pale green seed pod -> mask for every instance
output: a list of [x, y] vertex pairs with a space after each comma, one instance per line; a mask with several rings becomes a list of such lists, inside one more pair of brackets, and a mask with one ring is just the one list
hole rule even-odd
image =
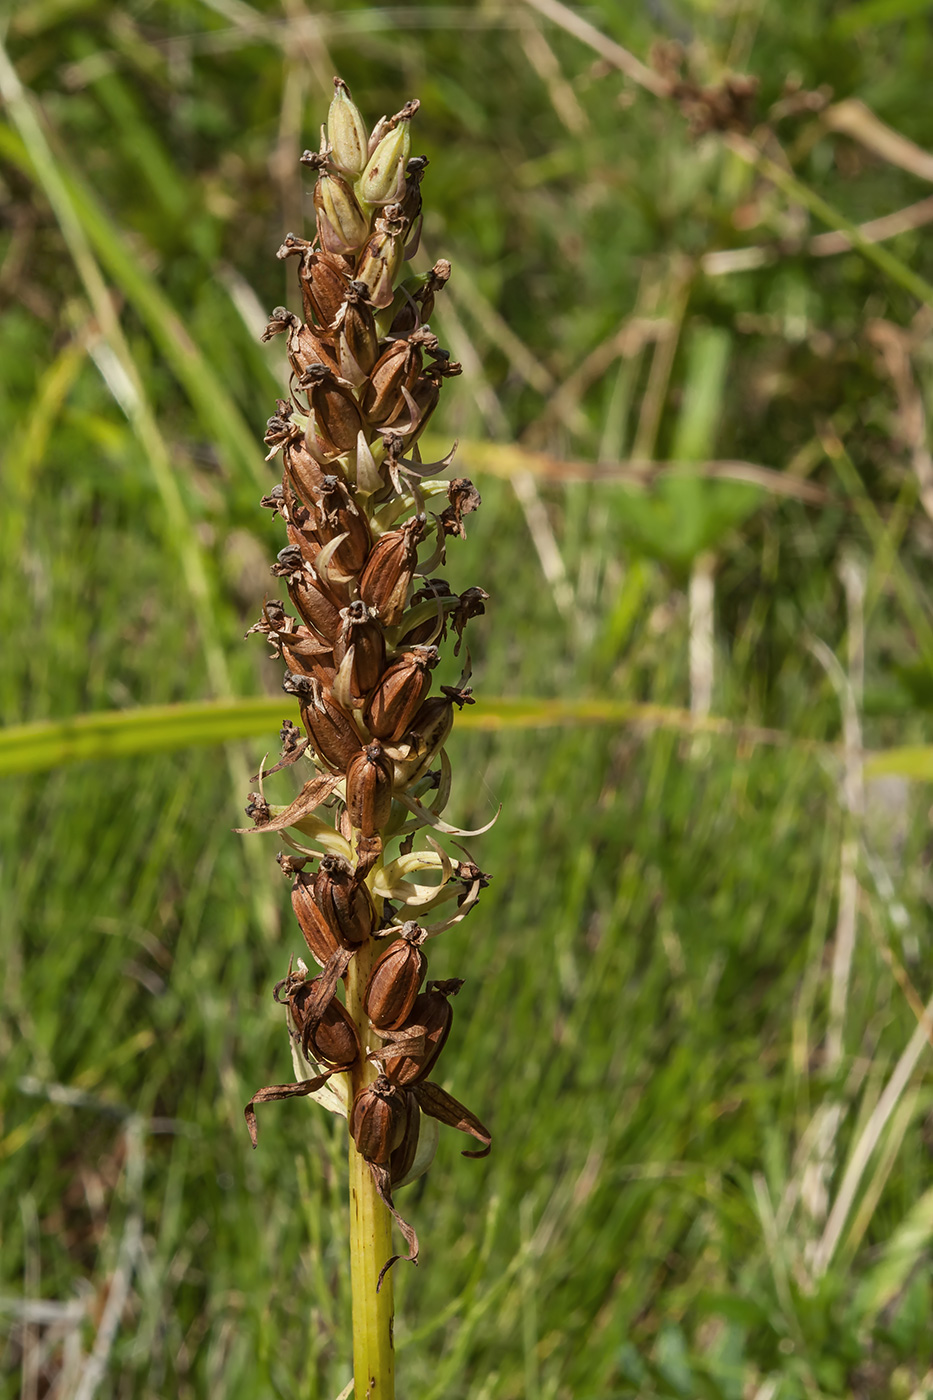
[[327, 134], [331, 149], [331, 159], [335, 167], [344, 174], [355, 180], [362, 172], [367, 164], [368, 132], [361, 114], [351, 98], [349, 89], [342, 79], [334, 78], [335, 94], [330, 106], [328, 117]]
[[410, 150], [410, 120], [418, 106], [417, 102], [409, 102], [394, 120], [395, 124], [378, 143], [369, 159], [357, 184], [356, 191], [359, 199], [371, 205], [389, 204], [401, 199], [405, 189], [405, 173]]
[[322, 247], [330, 254], [352, 254], [364, 243], [370, 232], [369, 220], [363, 214], [348, 183], [341, 177], [323, 173], [319, 176], [313, 195]]

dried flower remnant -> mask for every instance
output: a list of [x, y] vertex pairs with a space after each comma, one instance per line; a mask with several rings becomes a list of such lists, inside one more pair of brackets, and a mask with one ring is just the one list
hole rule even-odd
[[[261, 792], [250, 796], [251, 831], [279, 831], [297, 854], [280, 856], [301, 934], [321, 973], [312, 980], [302, 962], [275, 990], [287, 1008], [290, 1034], [309, 1072], [303, 1082], [260, 1089], [245, 1112], [255, 1142], [256, 1104], [306, 1094], [320, 1096], [330, 1076], [344, 1076], [348, 1132], [379, 1196], [399, 1224], [414, 1262], [418, 1239], [394, 1208], [392, 1187], [427, 1168], [431, 1153], [424, 1115], [472, 1135], [488, 1153], [491, 1136], [476, 1116], [429, 1079], [449, 1035], [459, 978], [427, 984], [427, 942], [469, 912], [487, 880], [469, 858], [456, 861], [422, 828], [468, 836], [441, 818], [451, 786], [446, 748], [456, 708], [472, 702], [468, 651], [460, 683], [431, 696], [432, 675], [451, 627], [459, 654], [467, 621], [483, 612], [487, 594], [477, 585], [459, 596], [430, 572], [444, 559], [446, 542], [465, 536], [464, 520], [481, 502], [468, 479], [440, 480], [454, 456], [424, 464], [417, 443], [446, 379], [460, 373], [427, 322], [452, 270], [445, 260], [420, 277], [405, 268], [419, 241], [425, 157], [410, 157], [410, 126], [419, 104], [412, 100], [369, 133], [345, 83], [337, 79], [320, 153], [305, 152], [301, 162], [314, 173], [315, 239], [287, 235], [277, 256], [295, 260], [305, 320], [283, 307], [274, 308], [262, 339], [284, 336], [291, 373], [288, 398], [279, 400], [265, 434], [269, 461], [281, 460], [282, 478], [261, 501], [284, 521], [287, 540], [270, 572], [284, 583], [290, 604], [271, 598], [255, 626], [286, 666], [283, 688], [298, 701], [304, 734], [287, 719], [279, 768], [309, 762], [316, 772], [289, 806], [273, 807]], [[395, 1257], [380, 1260], [379, 1283]]]

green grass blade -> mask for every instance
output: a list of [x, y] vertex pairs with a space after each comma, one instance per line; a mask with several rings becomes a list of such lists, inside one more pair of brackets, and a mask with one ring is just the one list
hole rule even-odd
[[[286, 698], [258, 697], [151, 706], [79, 715], [64, 721], [43, 721], [0, 728], [0, 775], [41, 771], [80, 761], [146, 754], [266, 736], [288, 716], [291, 706]], [[510, 730], [637, 724], [686, 732], [700, 731], [734, 737], [745, 742], [813, 747], [782, 732], [736, 725], [726, 719], [711, 717], [700, 719], [677, 707], [602, 699], [554, 699], [504, 698], [484, 701], [457, 717], [457, 729], [491, 732]]]
[[[77, 223], [111, 276], [138, 313], [177, 378], [204, 427], [233, 468], [234, 480], [247, 480], [265, 490], [267, 477], [259, 444], [215, 370], [147, 269], [87, 186], [72, 172], [56, 161], [56, 175]], [[46, 174], [36, 157], [35, 145], [19, 137], [10, 127], [0, 125], [0, 152], [49, 193]]]

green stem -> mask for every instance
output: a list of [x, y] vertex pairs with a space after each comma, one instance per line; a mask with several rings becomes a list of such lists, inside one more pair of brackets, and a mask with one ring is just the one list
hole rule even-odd
[[[349, 1138], [350, 1207], [350, 1243], [355, 1400], [394, 1400], [393, 1283], [391, 1271], [385, 1276], [379, 1293], [375, 1292], [379, 1273], [392, 1254], [391, 1215], [379, 1197], [368, 1165]], [[364, 1052], [362, 1063], [351, 1073], [352, 1101], [362, 1087], [377, 1078], [377, 1068], [364, 1057], [376, 1045], [362, 1002], [372, 966], [381, 950], [371, 938], [356, 953], [347, 971], [346, 1007], [359, 1032]]]

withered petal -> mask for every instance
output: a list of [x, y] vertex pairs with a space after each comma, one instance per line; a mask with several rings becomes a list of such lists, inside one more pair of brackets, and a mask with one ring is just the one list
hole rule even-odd
[[312, 1079], [281, 1085], [272, 1085], [261, 1089], [255, 1093], [245, 1107], [244, 1113], [253, 1148], [257, 1147], [257, 1125], [254, 1105], [263, 1103], [312, 1094], [321, 1089], [327, 1081], [338, 1070], [329, 1070], [323, 1074]]
[[267, 821], [249, 828], [240, 828], [234, 829], [237, 834], [253, 834], [257, 832], [270, 832], [279, 831], [294, 825], [305, 816], [310, 814], [329, 797], [341, 780], [342, 774], [324, 774], [307, 782], [293, 802], [278, 816]]
[[394, 1263], [402, 1259], [417, 1265], [419, 1254], [419, 1244], [417, 1235], [413, 1227], [401, 1217], [392, 1200], [390, 1171], [387, 1166], [370, 1162], [368, 1164], [378, 1194], [395, 1220], [409, 1248], [407, 1257], [400, 1254], [393, 1255], [382, 1268], [378, 1277], [376, 1292], [380, 1290], [383, 1279]]
[[471, 1135], [484, 1145], [481, 1151], [463, 1151], [462, 1155], [469, 1157], [484, 1157], [489, 1154], [491, 1146], [491, 1134], [474, 1114], [439, 1086], [429, 1081], [424, 1081], [410, 1086], [423, 1112], [458, 1130]]

